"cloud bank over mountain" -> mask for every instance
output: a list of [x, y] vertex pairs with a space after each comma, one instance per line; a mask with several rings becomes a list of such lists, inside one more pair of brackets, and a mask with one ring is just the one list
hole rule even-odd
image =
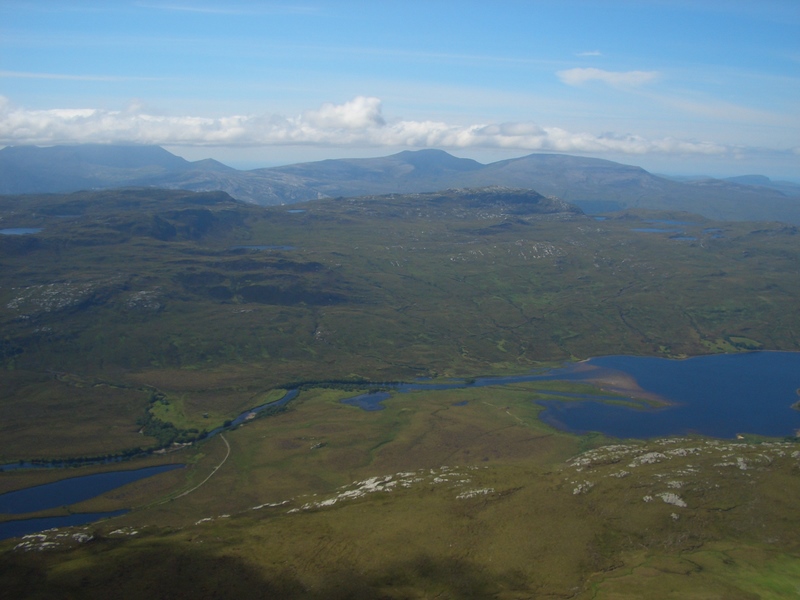
[[449, 2], [364, 3], [351, 0], [307, 4], [251, 2], [223, 3], [218, 0], [117, 2], [62, 0], [58, 2], [5, 2], [0, 10], [5, 35], [0, 38], [0, 145], [108, 143], [164, 145], [191, 159], [213, 158], [245, 169], [333, 158], [373, 157], [408, 149], [442, 148], [482, 161], [495, 161], [530, 152], [559, 152], [634, 162], [655, 172], [723, 177], [757, 172], [779, 179], [797, 180], [800, 130], [796, 0], [765, 0], [757, 2], [702, 2], [550, 0], [502, 3], [471, 2], [468, 10], [454, 10]]
[[[496, 148], [558, 152], [643, 154], [647, 153], [723, 155], [735, 152], [736, 148], [711, 142], [666, 138], [652, 139], [632, 134], [576, 132], [529, 122], [483, 123], [463, 125], [431, 120], [410, 120], [384, 117], [381, 99], [374, 97], [359, 96], [340, 104], [328, 103], [293, 117], [274, 115], [234, 115], [218, 117], [161, 115], [133, 103], [127, 110], [87, 109], [58, 109], [36, 110], [15, 106], [6, 98], [0, 97], [0, 145], [87, 143], [133, 143], [167, 145], [226, 146], [233, 147], [295, 145], [342, 147], [356, 146], [465, 149], [472, 148]], [[575, 78], [592, 79], [592, 74]]]

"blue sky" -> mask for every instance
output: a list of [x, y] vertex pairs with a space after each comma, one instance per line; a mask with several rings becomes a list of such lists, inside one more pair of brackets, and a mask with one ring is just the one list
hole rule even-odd
[[0, 145], [127, 142], [159, 144], [191, 160], [212, 157], [235, 166], [252, 167], [347, 156], [381, 156], [405, 149], [433, 147], [486, 162], [537, 152], [557, 152], [606, 158], [666, 173], [725, 175], [761, 173], [774, 177], [800, 179], [800, 1], [668, 0], [391, 1], [221, 2], [201, 0], [154, 0], [106, 2], [0, 0]]

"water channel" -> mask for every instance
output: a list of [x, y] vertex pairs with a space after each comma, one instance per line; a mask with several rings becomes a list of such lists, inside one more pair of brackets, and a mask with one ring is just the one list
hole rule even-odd
[[[539, 417], [554, 427], [574, 433], [599, 432], [618, 438], [648, 438], [692, 433], [722, 438], [734, 438], [738, 435], [749, 434], [773, 437], [794, 436], [800, 428], [800, 412], [792, 407], [800, 398], [800, 352], [750, 352], [737, 354], [720, 354], [676, 360], [653, 357], [619, 356], [598, 357], [552, 370], [511, 377], [479, 378], [473, 381], [432, 384], [418, 383], [392, 385], [393, 391], [403, 393], [428, 389], [453, 389], [552, 380], [587, 382], [630, 399], [625, 406], [610, 402], [603, 395], [573, 397], [553, 392], [552, 399], [534, 401], [546, 408]], [[358, 396], [341, 401], [367, 410], [381, 410], [392, 394], [382, 391]]]
[[546, 422], [561, 429], [578, 433], [597, 431], [619, 438], [647, 438], [675, 435], [696, 434], [729, 439], [748, 434], [773, 437], [795, 436], [800, 428], [800, 412], [792, 407], [800, 398], [800, 353], [786, 352], [754, 352], [750, 353], [712, 355], [680, 360], [671, 360], [650, 357], [612, 356], [590, 359], [578, 375], [581, 379], [597, 381], [602, 386], [614, 388], [614, 381], [622, 381], [622, 390], [631, 389], [635, 398], [640, 393], [655, 395], [667, 403], [659, 407], [644, 405], [633, 408], [591, 400], [575, 402], [538, 401], [546, 409], [540, 416]]
[[[181, 464], [171, 464], [132, 470], [108, 472], [69, 478], [51, 483], [0, 494], [0, 514], [9, 515], [22, 515], [72, 505], [95, 497], [139, 480], [172, 470], [185, 467]], [[0, 523], [0, 540], [52, 528], [84, 524], [104, 518], [125, 514], [125, 509], [106, 513], [76, 513], [60, 516], [12, 520]]]
[[24, 235], [35, 234], [41, 232], [43, 228], [6, 228], [4, 229], [0, 229], [0, 235]]
[[[394, 393], [496, 386], [527, 382], [560, 380], [589, 383], [630, 400], [624, 406], [610, 401], [608, 395], [537, 391], [537, 397], [530, 400], [544, 407], [540, 419], [556, 428], [576, 433], [596, 431], [618, 438], [642, 438], [694, 434], [725, 438], [746, 434], [774, 437], [795, 436], [800, 428], [800, 412], [792, 406], [800, 400], [800, 352], [751, 352], [704, 356], [678, 360], [651, 357], [617, 356], [599, 357], [549, 370], [540, 370], [521, 375], [435, 382], [418, 381], [411, 383], [381, 384], [381, 391], [345, 398], [342, 402], [370, 411], [383, 409]], [[78, 503], [139, 479], [183, 466], [166, 465], [144, 469], [112, 472], [73, 478], [0, 495], [0, 514], [25, 514]], [[65, 516], [17, 520], [0, 523], [0, 540], [50, 528], [82, 524], [124, 513], [117, 511], [113, 513], [78, 513]], [[209, 433], [209, 437], [244, 423], [266, 409], [284, 405], [297, 396], [299, 390], [291, 389], [279, 400], [246, 411], [228, 424]], [[467, 401], [458, 401], [454, 406], [467, 406]], [[541, 399], [542, 392], [550, 398]]]

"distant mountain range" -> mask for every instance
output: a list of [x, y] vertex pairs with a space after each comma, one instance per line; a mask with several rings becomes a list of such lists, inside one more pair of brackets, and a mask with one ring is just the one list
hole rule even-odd
[[234, 169], [212, 159], [189, 162], [157, 146], [81, 145], [40, 148], [31, 146], [9, 147], [0, 150], [0, 194], [44, 193], [127, 187], [154, 187], [200, 191], [223, 190], [238, 199], [262, 205], [286, 204], [327, 197], [440, 191], [445, 189], [496, 186], [531, 189], [569, 201], [592, 213], [634, 208], [686, 211], [721, 220], [772, 220], [800, 224], [800, 185], [787, 182], [774, 182], [760, 174], [724, 179], [705, 178], [680, 180], [655, 175], [640, 168], [600, 159], [550, 154], [537, 154], [486, 164], [455, 157], [441, 150], [406, 151], [386, 157], [359, 159], [336, 159], [243, 171]]

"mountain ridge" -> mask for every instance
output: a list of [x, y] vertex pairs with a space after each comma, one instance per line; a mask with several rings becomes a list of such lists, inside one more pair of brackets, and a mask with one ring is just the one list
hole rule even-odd
[[327, 197], [433, 192], [448, 189], [500, 186], [531, 189], [548, 196], [556, 196], [576, 204], [591, 214], [633, 208], [686, 211], [721, 220], [771, 220], [800, 224], [800, 187], [754, 175], [723, 179], [678, 180], [653, 174], [640, 167], [601, 159], [558, 154], [535, 154], [484, 164], [436, 149], [408, 150], [384, 157], [327, 160], [240, 171], [212, 159], [190, 162], [158, 146], [117, 146], [87, 145], [80, 146], [28, 147], [6, 147], [0, 151], [0, 194], [51, 193], [138, 186], [195, 191], [223, 191], [238, 199], [261, 205], [288, 204]]

